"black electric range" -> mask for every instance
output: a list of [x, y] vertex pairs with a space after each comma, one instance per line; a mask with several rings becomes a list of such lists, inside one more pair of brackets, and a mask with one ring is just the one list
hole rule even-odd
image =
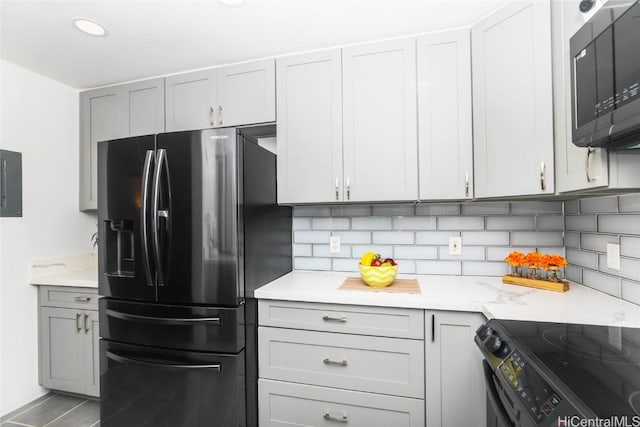
[[592, 425], [640, 425], [640, 329], [589, 325], [503, 320], [494, 319], [479, 328], [476, 334], [475, 341], [485, 358], [483, 363], [487, 388], [488, 426], [563, 426], [578, 425], [579, 420], [607, 420], [620, 424], [587, 424]]

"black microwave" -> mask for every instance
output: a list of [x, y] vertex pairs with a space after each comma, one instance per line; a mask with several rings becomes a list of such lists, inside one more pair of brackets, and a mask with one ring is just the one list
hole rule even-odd
[[572, 115], [572, 140], [575, 145], [585, 147], [603, 147], [609, 150], [640, 148], [640, 1], [609, 0], [570, 40]]

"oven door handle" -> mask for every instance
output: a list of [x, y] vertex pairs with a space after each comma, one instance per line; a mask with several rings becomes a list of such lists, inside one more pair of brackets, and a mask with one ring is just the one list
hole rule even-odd
[[493, 372], [487, 361], [483, 359], [483, 367], [488, 400], [494, 411], [495, 415], [498, 419], [498, 426], [509, 426], [513, 427], [514, 425], [509, 416], [501, 401], [497, 390], [493, 380]]

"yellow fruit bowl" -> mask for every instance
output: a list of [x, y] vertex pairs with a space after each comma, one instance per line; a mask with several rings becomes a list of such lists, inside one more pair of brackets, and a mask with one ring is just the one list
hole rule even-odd
[[394, 281], [397, 273], [398, 266], [366, 266], [359, 264], [359, 268], [361, 277], [366, 284], [372, 287], [381, 288], [388, 286]]

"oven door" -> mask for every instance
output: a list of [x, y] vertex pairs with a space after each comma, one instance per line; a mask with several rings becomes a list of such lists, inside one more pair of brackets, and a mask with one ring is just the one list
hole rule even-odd
[[512, 405], [508, 409], [508, 399], [504, 393], [502, 386], [487, 361], [483, 359], [483, 366], [487, 396], [487, 427], [513, 427], [518, 425], [515, 421], [517, 418], [514, 413], [515, 410]]

